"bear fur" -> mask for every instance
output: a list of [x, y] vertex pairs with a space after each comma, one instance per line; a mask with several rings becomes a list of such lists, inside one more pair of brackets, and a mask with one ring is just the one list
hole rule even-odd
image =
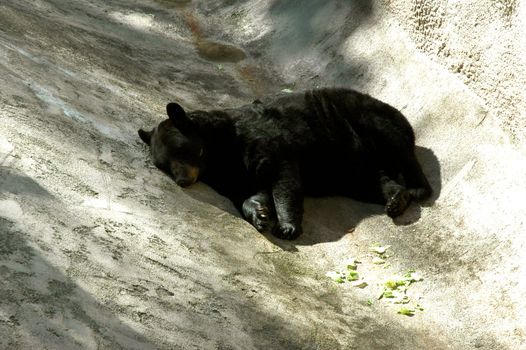
[[140, 137], [150, 148], [154, 164], [172, 177], [181, 187], [189, 186], [199, 179], [233, 201], [247, 220], [261, 232], [271, 230], [276, 237], [292, 240], [302, 233], [303, 203], [304, 195], [322, 196], [343, 195], [362, 201], [384, 204], [389, 217], [401, 215], [413, 199], [422, 200], [430, 196], [432, 190], [415, 156], [415, 139], [413, 130], [406, 118], [396, 109], [370, 96], [353, 90], [340, 88], [326, 88], [297, 93], [281, 94], [267, 97], [238, 108], [187, 112], [175, 102], [167, 105], [168, 118], [151, 131], [138, 130]]

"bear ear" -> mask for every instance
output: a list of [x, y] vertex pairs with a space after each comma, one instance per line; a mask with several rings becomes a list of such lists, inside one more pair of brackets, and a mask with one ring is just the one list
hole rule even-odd
[[186, 113], [182, 107], [179, 104], [171, 102], [166, 106], [167, 114], [169, 118], [172, 122], [174, 126], [178, 128], [181, 132], [190, 131], [194, 129], [192, 121], [188, 117]]
[[172, 121], [174, 121], [180, 118], [182, 118], [186, 117], [186, 113], [182, 107], [178, 104], [173, 102], [167, 104], [166, 108], [167, 112], [167, 114]]
[[138, 133], [142, 141], [146, 143], [148, 145], [150, 145], [151, 139], [154, 129], [148, 132], [143, 130], [144, 129], [140, 129], [139, 128]]

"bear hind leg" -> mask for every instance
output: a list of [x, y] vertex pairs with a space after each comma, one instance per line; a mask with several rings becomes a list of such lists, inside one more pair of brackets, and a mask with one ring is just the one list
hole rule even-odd
[[274, 202], [276, 212], [277, 222], [273, 230], [273, 234], [277, 237], [282, 239], [293, 240], [302, 234], [303, 202], [304, 198], [299, 171], [299, 167], [297, 163], [291, 162], [288, 165], [287, 162], [283, 162], [277, 172], [275, 181], [272, 186], [272, 195]]

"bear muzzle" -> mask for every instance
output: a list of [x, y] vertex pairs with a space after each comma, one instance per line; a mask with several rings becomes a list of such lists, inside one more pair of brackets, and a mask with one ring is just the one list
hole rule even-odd
[[197, 182], [199, 174], [199, 168], [195, 166], [173, 162], [171, 164], [171, 169], [172, 175], [175, 181], [179, 186], [183, 187], [187, 187]]

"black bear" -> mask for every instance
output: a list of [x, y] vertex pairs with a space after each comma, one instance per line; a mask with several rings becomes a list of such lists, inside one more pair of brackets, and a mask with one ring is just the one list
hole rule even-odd
[[302, 233], [303, 202], [304, 196], [344, 195], [363, 201], [384, 204], [388, 215], [393, 218], [403, 213], [413, 199], [422, 200], [430, 196], [432, 190], [414, 154], [415, 144], [414, 132], [406, 118], [396, 109], [370, 96], [353, 90], [340, 88], [326, 88], [297, 93], [290, 93], [267, 97], [238, 108], [204, 111], [185, 112], [180, 105], [171, 102], [167, 106], [168, 119], [149, 132], [139, 130], [140, 137], [150, 148], [154, 164], [172, 177], [180, 186], [187, 187], [199, 179], [232, 200], [248, 221], [261, 232], [271, 230], [276, 237], [293, 240]]

